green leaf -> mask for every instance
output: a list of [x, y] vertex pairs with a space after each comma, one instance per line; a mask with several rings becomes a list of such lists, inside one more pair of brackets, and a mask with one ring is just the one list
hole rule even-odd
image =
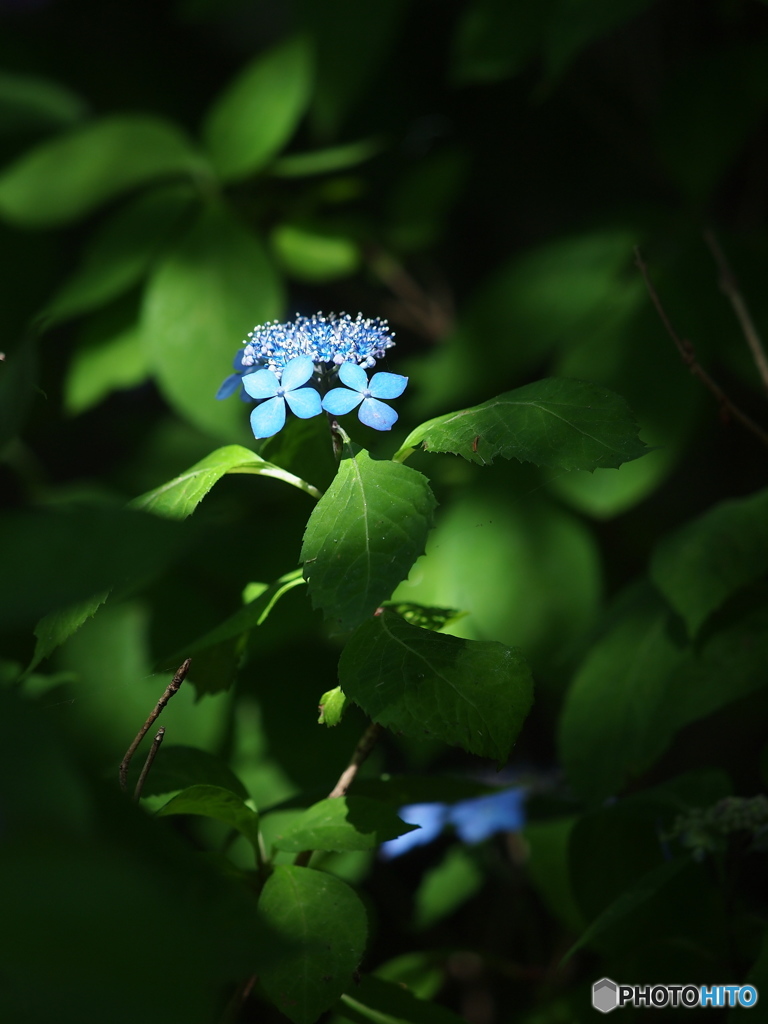
[[362, 902], [347, 884], [330, 875], [307, 868], [279, 865], [266, 881], [259, 902], [259, 918], [269, 927], [271, 944], [273, 936], [286, 945], [282, 955], [276, 958], [266, 944], [263, 953], [265, 961], [256, 960], [260, 983], [271, 1001], [296, 1024], [311, 1024], [352, 986], [354, 973], [363, 954], [367, 933], [366, 913]]
[[507, 392], [478, 406], [432, 419], [413, 430], [394, 458], [403, 462], [420, 443], [426, 451], [457, 454], [480, 465], [490, 464], [496, 456], [567, 470], [577, 469], [618, 468], [622, 463], [641, 457], [649, 450], [637, 437], [637, 426], [624, 400], [607, 389], [582, 381], [550, 378]]
[[246, 800], [249, 795], [244, 785], [227, 764], [217, 756], [198, 747], [164, 744], [161, 752], [154, 762], [142, 789], [142, 797], [165, 794], [177, 790], [184, 790], [200, 784], [224, 789]]
[[[119, 318], [114, 316], [114, 306], [89, 317], [86, 329], [69, 365], [64, 390], [64, 403], [68, 414], [77, 415], [93, 407], [114, 390], [134, 387], [144, 381], [150, 374], [138, 324], [134, 321], [122, 327], [116, 322]], [[107, 338], [96, 343], [91, 343], [88, 335], [100, 334], [107, 332]]]
[[173, 798], [156, 812], [157, 817], [184, 814], [198, 815], [212, 818], [230, 826], [245, 836], [259, 856], [259, 837], [258, 814], [247, 805], [242, 796], [218, 785], [208, 785], [198, 784], [187, 788]]
[[254, 452], [238, 445], [231, 445], [218, 449], [186, 471], [167, 483], [133, 500], [129, 507], [171, 518], [183, 519], [192, 513], [200, 502], [223, 475], [230, 473], [249, 473], [268, 476], [282, 480], [315, 497], [319, 497], [319, 493], [315, 488], [284, 470], [267, 462]]
[[252, 325], [274, 319], [282, 312], [283, 299], [281, 285], [258, 238], [233, 218], [227, 208], [215, 202], [203, 210], [197, 220], [155, 270], [146, 287], [142, 320], [143, 340], [161, 389], [172, 407], [205, 432], [228, 439], [247, 436], [247, 408], [238, 400], [215, 401], [217, 387], [231, 369], [233, 356]]
[[274, 228], [270, 240], [278, 260], [287, 273], [300, 280], [319, 283], [351, 275], [357, 270], [360, 262], [360, 254], [357, 244], [347, 235], [315, 225], [295, 223], [284, 223]]
[[191, 680], [199, 693], [215, 693], [229, 688], [233, 682], [244, 650], [248, 633], [263, 623], [278, 600], [291, 590], [304, 584], [300, 569], [283, 576], [261, 592], [258, 596], [210, 631], [161, 661], [161, 665], [174, 666], [187, 657], [195, 657]]
[[449, 916], [474, 895], [481, 887], [485, 879], [483, 872], [470, 851], [465, 846], [457, 845], [450, 848], [440, 863], [426, 871], [416, 891], [414, 904], [414, 926], [418, 929], [426, 929]]
[[311, 48], [306, 40], [300, 37], [291, 39], [257, 58], [248, 65], [216, 101], [206, 118], [203, 127], [204, 138], [216, 168], [225, 181], [240, 179], [262, 168], [288, 141], [305, 111], [312, 94], [313, 64]]
[[282, 833], [273, 838], [272, 845], [279, 850], [296, 853], [307, 850], [341, 851], [374, 849], [382, 843], [414, 830], [415, 826], [404, 823], [389, 805], [362, 796], [326, 798], [310, 807]]
[[318, 720], [318, 724], [323, 724], [329, 727], [333, 727], [340, 723], [346, 703], [346, 697], [340, 687], [337, 686], [322, 695], [320, 699], [318, 707], [320, 712]]
[[192, 536], [179, 525], [133, 511], [94, 507], [5, 513], [0, 524], [0, 562], [3, 568], [3, 589], [0, 595], [0, 623], [7, 628], [33, 623], [50, 612], [95, 595], [119, 582], [135, 581], [159, 570], [176, 555]]
[[74, 125], [85, 116], [86, 108], [84, 101], [59, 83], [37, 76], [2, 73], [0, 77], [0, 135], [17, 131], [58, 129]]
[[587, 4], [572, 0], [556, 0], [549, 19], [550, 31], [544, 53], [547, 73], [553, 78], [560, 76], [580, 51], [592, 42], [631, 19], [652, 4], [654, 0], [591, 0]]
[[464, 617], [467, 613], [450, 608], [430, 607], [409, 602], [385, 602], [384, 607], [391, 610], [411, 624], [417, 626], [438, 631]]
[[686, 661], [689, 652], [673, 637], [669, 612], [648, 585], [643, 585], [626, 600], [628, 605], [610, 630], [595, 644], [574, 679], [564, 705], [560, 725], [560, 752], [571, 784], [580, 795], [592, 800], [600, 800], [618, 793], [627, 779], [638, 775], [649, 766], [666, 747], [675, 728], [661, 713], [673, 673]]
[[577, 950], [597, 939], [636, 910], [645, 906], [649, 900], [673, 881], [688, 863], [687, 859], [680, 859], [663, 864], [644, 875], [622, 894], [599, 915], [568, 950], [560, 962], [561, 966], [569, 960]]
[[12, 222], [26, 227], [53, 227], [81, 218], [103, 203], [127, 190], [157, 179], [178, 176], [195, 179], [208, 174], [206, 164], [175, 125], [158, 118], [146, 116], [117, 115], [93, 123], [73, 133], [46, 141], [22, 157], [0, 174], [0, 215]]
[[282, 156], [271, 165], [270, 172], [273, 176], [289, 178], [329, 173], [347, 169], [368, 160], [382, 149], [382, 143], [374, 139], [365, 139], [359, 141], [302, 153], [295, 153]]
[[339, 633], [352, 629], [368, 618], [406, 576], [417, 557], [423, 553], [436, 502], [426, 478], [420, 473], [393, 462], [372, 460], [365, 450], [359, 450], [356, 455], [343, 457], [334, 481], [312, 512], [305, 531], [301, 555], [314, 607], [322, 609], [327, 619]]
[[35, 667], [81, 627], [108, 599], [110, 591], [108, 590], [97, 594], [90, 598], [44, 616], [35, 626], [34, 633], [36, 640], [34, 656], [26, 672], [31, 672]]
[[370, 718], [386, 727], [413, 737], [437, 739], [504, 764], [532, 703], [532, 675], [520, 651], [495, 642], [466, 641], [411, 625], [387, 610], [359, 627], [345, 647], [339, 663], [339, 681], [348, 698], [359, 704]]
[[445, 1008], [418, 998], [401, 984], [367, 975], [349, 992], [342, 995], [339, 1012], [343, 1019], [360, 1024], [465, 1024], [464, 1020]]
[[651, 577], [670, 605], [685, 619], [690, 635], [695, 635], [707, 618], [739, 589], [763, 575], [768, 569], [768, 490], [763, 490], [749, 497], [721, 503], [658, 544], [651, 559]]
[[104, 305], [134, 286], [143, 278], [162, 249], [178, 231], [192, 208], [196, 190], [187, 181], [156, 187], [126, 202], [99, 227], [88, 243], [82, 263], [57, 292], [38, 317], [46, 327]]

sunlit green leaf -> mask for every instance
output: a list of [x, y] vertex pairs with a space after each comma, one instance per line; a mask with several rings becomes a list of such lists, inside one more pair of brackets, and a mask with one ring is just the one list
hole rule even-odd
[[273, 176], [290, 178], [335, 172], [355, 166], [369, 159], [382, 149], [382, 143], [374, 139], [364, 139], [359, 141], [302, 153], [292, 153], [281, 157], [272, 164], [270, 171]]
[[373, 461], [364, 449], [352, 456], [348, 449], [333, 483], [316, 506], [307, 524], [301, 555], [314, 607], [322, 609], [328, 622], [340, 632], [352, 629], [371, 615], [407, 574], [413, 563], [423, 551], [436, 502], [425, 476], [391, 461]]
[[412, 431], [395, 457], [402, 460], [419, 444], [427, 451], [457, 454], [480, 465], [490, 464], [496, 456], [567, 470], [577, 469], [618, 468], [622, 463], [641, 457], [648, 450], [637, 436], [638, 428], [624, 400], [609, 390], [581, 381], [553, 378], [536, 382], [498, 396], [476, 407], [445, 415], [426, 422]]
[[178, 232], [192, 208], [195, 190], [189, 182], [159, 186], [128, 201], [101, 225], [87, 245], [82, 263], [58, 290], [40, 315], [40, 320], [47, 326], [102, 306], [138, 283], [147, 272], [165, 244]]
[[358, 628], [344, 648], [339, 665], [339, 681], [347, 697], [359, 704], [374, 721], [410, 736], [440, 740], [501, 763], [506, 761], [532, 702], [532, 682], [529, 669], [520, 651], [495, 642], [467, 641], [411, 625], [391, 612], [384, 611]]
[[149, 181], [175, 176], [194, 179], [207, 174], [206, 165], [177, 127], [161, 119], [147, 116], [116, 115], [93, 123], [73, 133], [44, 142], [0, 173], [0, 215], [12, 222], [31, 227], [50, 227], [76, 220], [111, 198]]
[[[98, 343], [89, 343], [89, 337], [83, 337], [82, 343], [75, 352], [66, 375], [64, 398], [65, 407], [70, 414], [77, 415], [93, 407], [113, 391], [133, 387], [143, 382], [150, 375], [146, 353], [142, 344], [139, 326], [134, 321]], [[106, 332], [116, 321], [111, 308], [89, 318], [87, 335], [101, 334], [102, 330]]]
[[404, 823], [388, 804], [360, 796], [326, 798], [309, 808], [282, 833], [271, 839], [275, 848], [290, 852], [300, 852], [304, 850], [322, 850], [333, 851], [374, 849], [381, 843], [414, 830], [414, 826]]
[[742, 587], [763, 575], [768, 568], [768, 489], [748, 497], [721, 503], [659, 543], [651, 558], [651, 577], [672, 606], [685, 620], [691, 634], [695, 634], [710, 614]]
[[342, 1018], [358, 1024], [461, 1024], [464, 1020], [442, 1006], [418, 998], [401, 984], [368, 975], [342, 996], [339, 1011]]
[[276, 318], [282, 311], [282, 287], [258, 238], [233, 218], [225, 207], [215, 203], [204, 209], [195, 223], [157, 267], [147, 284], [142, 321], [143, 340], [162, 392], [173, 407], [203, 431], [230, 440], [248, 436], [248, 408], [235, 398], [217, 402], [214, 397], [222, 380], [231, 372], [232, 359], [252, 326]]
[[309, 102], [312, 88], [312, 51], [304, 38], [293, 38], [258, 57], [248, 65], [216, 101], [207, 116], [203, 127], [204, 137], [216, 168], [225, 180], [235, 180], [259, 170], [280, 150], [292, 135]]
[[340, 687], [338, 686], [322, 694], [318, 705], [319, 713], [318, 724], [323, 724], [329, 727], [334, 727], [341, 721], [346, 703], [346, 697]]
[[188, 814], [209, 817], [228, 825], [245, 835], [255, 850], [259, 851], [259, 839], [258, 816], [245, 802], [241, 795], [216, 785], [197, 784], [187, 788], [175, 796], [156, 812], [157, 816]]
[[249, 473], [268, 476], [282, 480], [318, 498], [319, 493], [310, 485], [282, 469], [267, 462], [254, 452], [238, 445], [229, 445], [215, 451], [185, 472], [167, 483], [130, 502], [132, 508], [171, 518], [182, 519], [191, 514], [200, 502], [222, 476], [229, 473]]
[[333, 1005], [342, 993], [351, 988], [353, 975], [363, 954], [367, 933], [366, 913], [362, 901], [347, 884], [328, 874], [300, 867], [278, 865], [267, 880], [259, 901], [259, 916], [286, 947], [279, 959], [269, 956], [266, 963], [257, 962], [259, 980], [270, 1000], [295, 1024], [313, 1024], [319, 1015]]

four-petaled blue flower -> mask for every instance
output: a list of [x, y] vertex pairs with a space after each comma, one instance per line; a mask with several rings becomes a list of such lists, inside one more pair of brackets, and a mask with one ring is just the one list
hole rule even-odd
[[259, 439], [273, 436], [283, 427], [286, 417], [286, 402], [297, 417], [305, 419], [318, 415], [322, 410], [321, 400], [318, 391], [310, 387], [302, 387], [314, 374], [314, 364], [310, 356], [298, 356], [285, 364], [280, 380], [272, 370], [262, 369], [242, 376], [243, 389], [254, 399], [266, 399], [252, 411], [250, 419], [255, 438]]
[[359, 420], [366, 425], [378, 430], [390, 430], [398, 418], [398, 414], [378, 399], [393, 399], [399, 397], [404, 391], [408, 381], [407, 377], [386, 372], [375, 373], [369, 384], [367, 375], [361, 366], [351, 362], [345, 362], [340, 365], [338, 373], [340, 381], [348, 387], [333, 389], [326, 394], [322, 402], [323, 409], [335, 416], [344, 415], [360, 405]]

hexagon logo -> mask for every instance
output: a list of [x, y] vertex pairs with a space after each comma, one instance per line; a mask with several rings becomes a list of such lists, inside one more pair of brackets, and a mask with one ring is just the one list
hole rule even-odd
[[615, 982], [608, 978], [603, 978], [593, 984], [592, 997], [592, 1004], [594, 1008], [603, 1013], [608, 1013], [617, 1007], [618, 1003], [618, 987]]

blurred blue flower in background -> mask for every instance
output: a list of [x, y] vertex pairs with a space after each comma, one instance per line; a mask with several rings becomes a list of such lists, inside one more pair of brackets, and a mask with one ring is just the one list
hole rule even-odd
[[380, 852], [383, 859], [394, 859], [419, 846], [426, 845], [434, 841], [447, 825], [452, 825], [461, 841], [468, 844], [476, 844], [498, 833], [520, 831], [525, 823], [525, 802], [529, 791], [524, 787], [515, 787], [451, 804], [439, 803], [425, 803], [402, 806], [398, 813], [405, 823], [419, 825], [420, 829], [381, 844]]
[[364, 424], [378, 430], [390, 430], [398, 418], [398, 414], [378, 399], [392, 399], [400, 396], [406, 388], [408, 378], [400, 375], [384, 372], [374, 374], [369, 384], [367, 375], [363, 369], [355, 363], [346, 362], [339, 365], [338, 377], [347, 387], [333, 389], [326, 394], [323, 400], [323, 408], [334, 416], [343, 415], [352, 411], [356, 406], [360, 404], [359, 418]]

